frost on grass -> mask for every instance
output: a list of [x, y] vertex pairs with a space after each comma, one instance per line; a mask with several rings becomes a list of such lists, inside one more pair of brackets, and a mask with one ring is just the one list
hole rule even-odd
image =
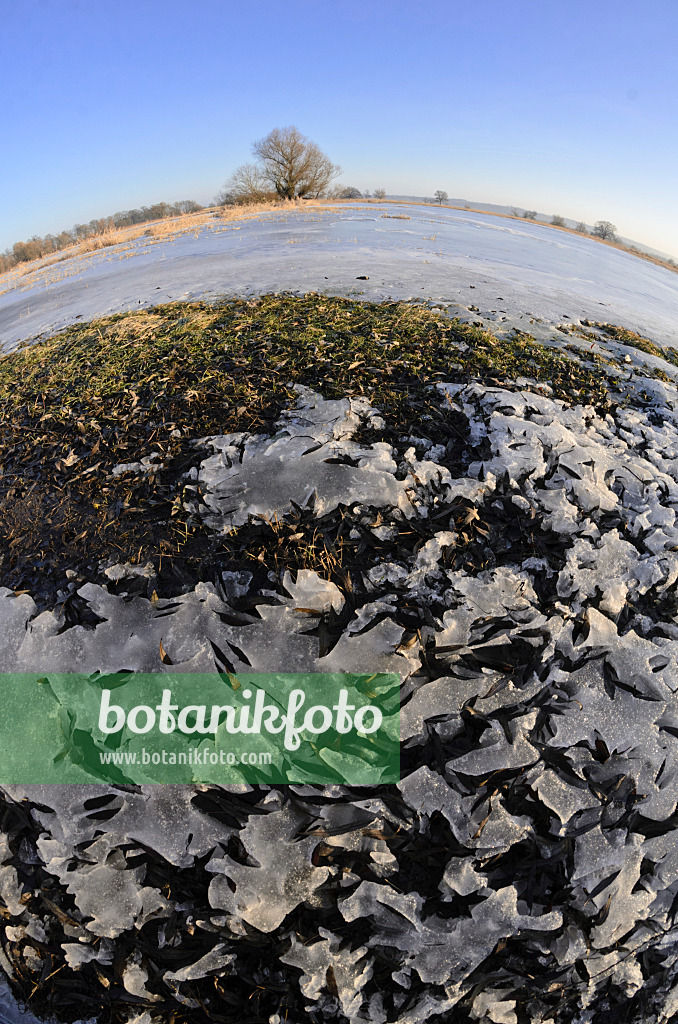
[[[678, 870], [676, 783], [678, 776], [678, 406], [674, 389], [663, 384], [661, 416], [631, 404], [604, 415], [530, 390], [441, 384], [439, 397], [469, 421], [462, 475], [439, 444], [362, 444], [355, 433], [378, 415], [363, 399], [327, 400], [300, 388], [297, 407], [282, 414], [273, 434], [204, 438], [197, 513], [218, 534], [310, 504], [317, 517], [341, 505], [385, 548], [350, 587], [311, 568], [270, 574], [268, 590], [257, 592], [246, 569], [225, 573], [222, 589], [206, 583], [171, 600], [116, 596], [105, 587], [85, 583], [78, 592], [95, 617], [85, 625], [67, 625], [57, 609], [40, 613], [29, 595], [0, 591], [2, 663], [26, 670], [163, 671], [159, 642], [179, 670], [395, 671], [402, 675], [402, 780], [397, 786], [363, 790], [341, 786], [53, 787], [5, 786], [6, 823], [0, 853], [0, 895], [7, 914], [5, 967], [15, 980], [42, 976], [45, 947], [62, 950], [62, 974], [97, 992], [113, 979], [152, 1016], [161, 1005], [218, 1012], [224, 998], [237, 1011], [273, 1020], [293, 1019], [414, 1024], [445, 1015], [504, 1024], [551, 1019], [601, 1024], [612, 1011], [634, 1021], [666, 1021], [675, 1012], [678, 958], [674, 935]], [[50, 891], [47, 905], [34, 892]]]

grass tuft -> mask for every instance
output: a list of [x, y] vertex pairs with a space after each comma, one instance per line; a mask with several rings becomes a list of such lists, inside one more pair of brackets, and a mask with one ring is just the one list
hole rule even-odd
[[668, 346], [663, 348], [658, 346], [648, 339], [637, 333], [626, 328], [605, 323], [583, 320], [582, 324], [587, 327], [592, 327], [623, 344], [630, 346], [657, 357], [661, 358], [678, 367], [678, 349]]

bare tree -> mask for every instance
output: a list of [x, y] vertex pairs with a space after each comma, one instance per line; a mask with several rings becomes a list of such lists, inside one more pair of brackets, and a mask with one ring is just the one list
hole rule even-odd
[[271, 201], [277, 197], [277, 193], [271, 189], [270, 184], [264, 175], [261, 168], [253, 164], [244, 164], [236, 169], [217, 197], [217, 204], [222, 205], [240, 204], [250, 202], [260, 202]]
[[348, 186], [340, 189], [338, 193], [338, 199], [357, 199], [362, 198], [361, 192], [357, 188]]
[[617, 227], [608, 221], [597, 221], [593, 229], [592, 234], [598, 238], [610, 240], [616, 240]]
[[318, 146], [302, 135], [295, 126], [273, 130], [263, 139], [253, 144], [253, 152], [260, 162], [244, 164], [237, 168], [216, 198], [216, 202], [221, 205], [272, 201], [276, 199], [317, 198], [326, 191], [331, 180], [342, 171], [339, 167], [331, 163]]
[[288, 199], [305, 197], [317, 198], [342, 170], [333, 164], [317, 145], [302, 135], [294, 125], [283, 129], [275, 128], [264, 138], [253, 144], [253, 152], [260, 162], [259, 172], [262, 179], [277, 196]]
[[579, 222], [575, 228], [576, 231], [583, 234], [587, 234], [588, 232], [587, 225], [583, 222]]
[[204, 207], [192, 200], [184, 200], [176, 203], [175, 205], [178, 211], [183, 214], [188, 214], [200, 211]]
[[447, 202], [448, 196], [447, 192], [442, 190], [436, 190], [434, 197], [435, 199], [441, 206], [443, 202]]
[[551, 225], [561, 227], [565, 226], [565, 222], [564, 218], [560, 215], [553, 215], [551, 221]]
[[537, 215], [537, 211], [531, 210], [525, 210], [522, 215], [523, 219], [534, 220]]
[[374, 198], [379, 199], [377, 200], [382, 200], [386, 198], [386, 193], [385, 189], [381, 188], [376, 188], [373, 193]]

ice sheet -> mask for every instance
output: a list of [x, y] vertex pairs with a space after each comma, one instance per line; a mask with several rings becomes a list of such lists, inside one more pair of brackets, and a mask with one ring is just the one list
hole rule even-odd
[[539, 331], [538, 319], [553, 325], [587, 319], [619, 323], [649, 336], [659, 344], [675, 344], [678, 315], [678, 274], [590, 239], [531, 223], [521, 223], [478, 213], [394, 204], [322, 211], [306, 210], [263, 214], [260, 220], [207, 224], [195, 232], [157, 240], [142, 239], [67, 260], [19, 277], [15, 272], [0, 278], [0, 342], [7, 351], [23, 339], [57, 330], [74, 322], [177, 300], [278, 291], [316, 291], [374, 300], [416, 297], [443, 303], [453, 313], [500, 331], [511, 325]]

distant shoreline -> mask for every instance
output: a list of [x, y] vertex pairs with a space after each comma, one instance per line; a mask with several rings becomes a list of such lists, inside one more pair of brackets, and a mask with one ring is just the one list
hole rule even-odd
[[370, 197], [362, 200], [317, 200], [321, 202], [336, 205], [363, 203], [386, 203], [399, 205], [423, 207], [437, 209], [449, 209], [476, 214], [480, 214], [514, 220], [524, 223], [529, 223], [566, 232], [573, 235], [591, 240], [628, 253], [665, 268], [678, 274], [678, 266], [651, 254], [623, 243], [600, 238], [590, 233], [585, 234], [563, 225], [555, 225], [547, 222], [489, 210], [446, 204], [430, 203], [419, 201], [385, 199], [375, 200]]

